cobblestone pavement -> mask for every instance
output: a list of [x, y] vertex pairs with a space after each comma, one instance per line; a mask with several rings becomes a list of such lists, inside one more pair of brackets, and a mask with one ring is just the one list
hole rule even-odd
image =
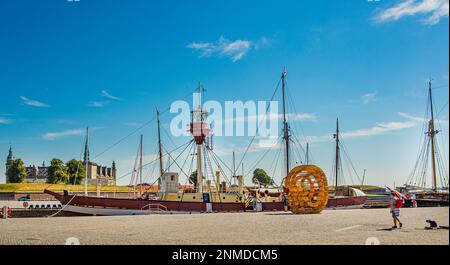
[[245, 244], [366, 244], [366, 240], [372, 244], [449, 244], [449, 230], [424, 230], [427, 219], [435, 220], [440, 225], [449, 226], [449, 207], [441, 208], [416, 208], [402, 209], [400, 218], [404, 224], [403, 228], [392, 231], [387, 231], [392, 225], [389, 209], [328, 210], [316, 215], [295, 215], [288, 212], [194, 214], [135, 216], [95, 217], [14, 218], [0, 221], [0, 244], [65, 244], [67, 239], [69, 244]]

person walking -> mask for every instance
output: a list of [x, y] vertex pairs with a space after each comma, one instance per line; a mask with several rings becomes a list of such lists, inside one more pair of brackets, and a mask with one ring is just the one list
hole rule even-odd
[[288, 211], [288, 207], [289, 203], [288, 200], [288, 196], [284, 191], [281, 196], [282, 196], [282, 200], [284, 208], [284, 211], [286, 212]]
[[[402, 228], [403, 224], [401, 222], [399, 218], [400, 214], [400, 208], [402, 207], [403, 203], [403, 199], [402, 199], [398, 197], [394, 194], [391, 194], [390, 212], [391, 212], [394, 224], [393, 229]], [[398, 222], [399, 226], [398, 228], [397, 224]]]

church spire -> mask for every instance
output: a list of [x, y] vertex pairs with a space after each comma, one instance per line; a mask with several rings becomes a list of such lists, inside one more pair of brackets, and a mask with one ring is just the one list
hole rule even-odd
[[90, 162], [89, 161], [89, 129], [87, 126], [86, 131], [86, 139], [84, 151], [84, 163]]
[[10, 146], [8, 155], [7, 159], [7, 163], [8, 162], [13, 160], [13, 156], [12, 147]]

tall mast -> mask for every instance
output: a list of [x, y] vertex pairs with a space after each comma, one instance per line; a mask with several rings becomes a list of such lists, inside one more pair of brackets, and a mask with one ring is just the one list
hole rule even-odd
[[[163, 169], [162, 152], [161, 136], [160, 131], [160, 114], [158, 110], [157, 111], [157, 116], [158, 134], [158, 148], [159, 160], [160, 172], [160, 176], [162, 176], [164, 171]], [[158, 183], [160, 183], [160, 178], [158, 178]]]
[[336, 120], [336, 132], [334, 135], [335, 141], [336, 139], [335, 162], [335, 192], [337, 189], [338, 184], [339, 166], [339, 130], [339, 126], [338, 117]]
[[[366, 169], [364, 169], [363, 174], [361, 187], [361, 189], [364, 184], [365, 177], [366, 173]], [[394, 187], [395, 189], [395, 186]]]
[[286, 68], [284, 68], [283, 71], [281, 79], [282, 79], [282, 93], [283, 113], [283, 129], [285, 145], [286, 165], [286, 177], [289, 173], [290, 169], [289, 148], [289, 136], [288, 125], [286, 117], [286, 108], [285, 89], [285, 84]]
[[86, 173], [84, 184], [84, 195], [87, 196], [88, 196], [88, 177], [89, 159], [89, 129], [87, 126], [86, 130], [86, 134], [85, 151], [84, 155], [85, 169]]
[[142, 161], [143, 155], [143, 136], [141, 133], [140, 138], [140, 165], [139, 169], [140, 179], [139, 192], [140, 198], [142, 195], [142, 181], [143, 165]]
[[235, 157], [235, 153], [233, 150], [232, 154], [233, 160], [233, 170], [232, 175], [234, 179], [234, 183], [235, 182], [236, 174]]
[[430, 106], [431, 120], [429, 121], [428, 136], [430, 137], [431, 145], [431, 152], [432, 164], [433, 184], [433, 188], [434, 192], [437, 192], [437, 183], [436, 168], [435, 147], [435, 135], [439, 132], [434, 129], [434, 114], [432, 96], [432, 89], [431, 80], [429, 80], [429, 94]]
[[306, 165], [309, 165], [309, 143], [306, 143]]
[[198, 86], [198, 109], [193, 111], [192, 123], [191, 130], [192, 128], [192, 133], [196, 142], [197, 146], [197, 193], [203, 193], [203, 189], [202, 156], [202, 150], [203, 144], [205, 140], [204, 123], [204, 115], [207, 113], [202, 110], [201, 94], [202, 90], [201, 88], [201, 84], [199, 81]]

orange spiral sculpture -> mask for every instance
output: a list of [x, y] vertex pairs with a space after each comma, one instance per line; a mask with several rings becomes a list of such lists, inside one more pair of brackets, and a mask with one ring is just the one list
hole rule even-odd
[[319, 213], [326, 207], [328, 199], [328, 186], [327, 179], [323, 171], [319, 167], [312, 165], [302, 165], [294, 168], [290, 171], [284, 182], [284, 187], [287, 193], [289, 206], [291, 211], [296, 214], [304, 214]]

